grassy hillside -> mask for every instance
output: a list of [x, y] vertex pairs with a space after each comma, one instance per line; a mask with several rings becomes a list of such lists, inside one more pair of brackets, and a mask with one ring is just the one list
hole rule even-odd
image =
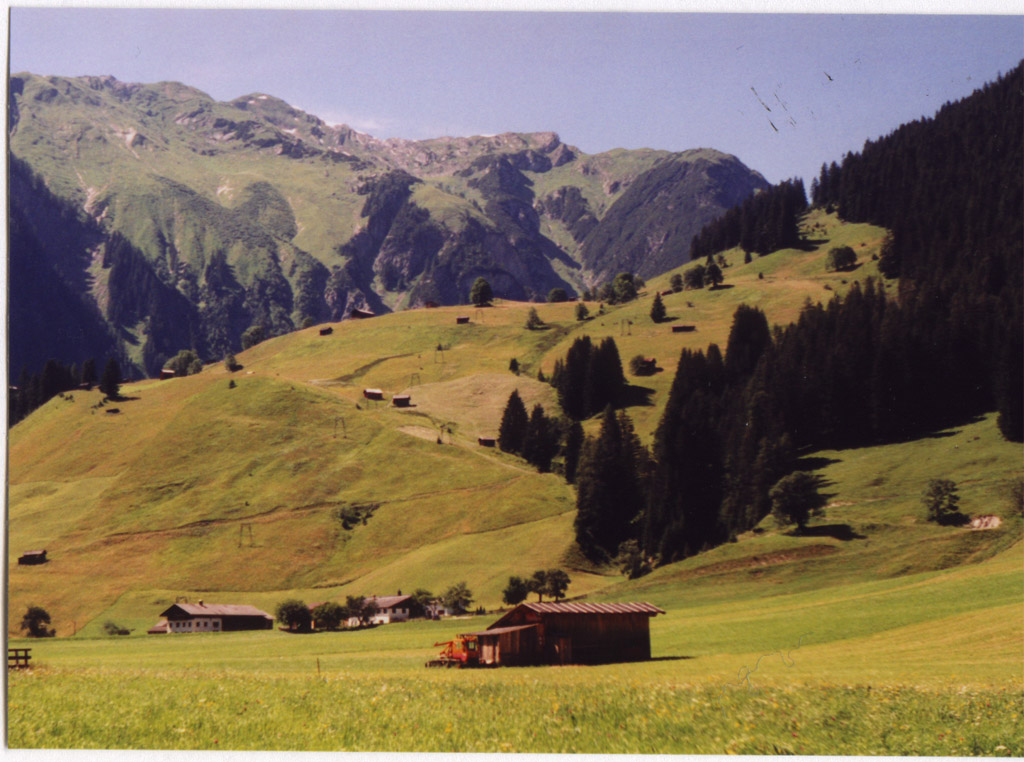
[[[314, 600], [427, 588], [437, 592], [465, 579], [481, 606], [497, 607], [507, 576], [563, 564], [573, 571], [569, 595], [641, 596], [658, 584], [692, 602], [726, 589], [730, 598], [757, 597], [783, 583], [799, 590], [946, 568], [991, 556], [1020, 534], [1016, 523], [981, 533], [933, 528], [919, 519], [918, 495], [929, 477], [952, 477], [962, 485], [965, 511], [998, 514], [1003, 481], [1020, 471], [1019, 449], [1002, 441], [990, 419], [920, 442], [846, 453], [818, 453], [806, 462], [829, 480], [832, 505], [816, 534], [794, 537], [765, 526], [733, 543], [663, 569], [626, 587], [613, 569], [601, 575], [572, 568], [573, 491], [559, 476], [537, 474], [519, 459], [476, 445], [478, 435], [494, 436], [508, 395], [517, 388], [528, 406], [557, 407], [551, 387], [536, 380], [538, 368], [547, 373], [577, 335], [614, 336], [625, 365], [634, 353], [657, 357], [662, 373], [633, 381], [648, 390], [647, 402], [628, 409], [645, 441], [651, 441], [681, 348], [724, 343], [737, 304], [757, 304], [774, 324], [790, 322], [806, 299], [823, 299], [876, 271], [871, 258], [884, 231], [815, 213], [805, 223], [817, 234], [815, 251], [781, 251], [744, 265], [739, 252], [727, 252], [726, 288], [675, 293], [664, 298], [671, 318], [698, 326], [694, 333], [677, 334], [648, 318], [652, 293], [667, 288], [670, 273], [652, 280], [640, 301], [601, 312], [591, 303], [592, 320], [576, 322], [572, 303], [537, 305], [545, 330], [524, 330], [528, 304], [505, 302], [483, 309], [464, 307], [416, 310], [338, 324], [329, 337], [312, 328], [267, 341], [237, 356], [244, 369], [233, 374], [217, 363], [194, 377], [125, 385], [119, 414], [107, 413], [96, 390], [56, 398], [10, 431], [9, 633], [15, 634], [27, 604], [47, 607], [59, 634], [96, 633], [111, 616], [142, 630], [176, 595], [203, 595], [208, 600], [244, 600], [270, 609], [287, 594]], [[852, 244], [862, 263], [854, 273], [825, 273], [823, 259], [829, 247]], [[378, 505], [368, 523], [346, 531], [332, 513], [347, 505]], [[362, 397], [365, 387], [412, 394], [414, 406], [403, 411]], [[41, 568], [16, 565], [21, 551], [45, 547], [53, 560]], [[507, 370], [512, 357], [519, 361], [521, 376]], [[455, 325], [459, 314], [471, 317], [470, 325]]]

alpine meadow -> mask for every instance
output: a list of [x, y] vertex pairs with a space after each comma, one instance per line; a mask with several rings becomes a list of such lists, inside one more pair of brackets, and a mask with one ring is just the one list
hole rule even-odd
[[[7, 746], [18, 749], [1024, 756], [1024, 663], [1024, 61], [966, 95], [824, 163], [817, 176], [772, 182], [738, 157], [715, 148], [582, 150], [552, 131], [425, 139], [377, 138], [256, 92], [223, 102], [188, 84], [16, 72], [8, 78], [8, 381]], [[754, 93], [779, 132], [785, 102]]]

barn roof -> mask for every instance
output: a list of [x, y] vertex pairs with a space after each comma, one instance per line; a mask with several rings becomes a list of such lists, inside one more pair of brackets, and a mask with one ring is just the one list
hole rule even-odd
[[486, 636], [497, 635], [534, 628], [538, 626], [537, 624], [528, 624], [522, 625], [495, 628], [477, 632], [463, 633], [458, 637], [475, 636]]
[[663, 610], [646, 602], [613, 603], [553, 602], [526, 602], [519, 605], [538, 613], [544, 614], [553, 613], [595, 614], [620, 614], [643, 613], [654, 615], [667, 613]]
[[202, 604], [176, 603], [165, 611], [159, 616], [168, 616], [175, 608], [191, 616], [260, 616], [272, 619], [270, 615], [263, 611], [249, 605], [215, 604]]

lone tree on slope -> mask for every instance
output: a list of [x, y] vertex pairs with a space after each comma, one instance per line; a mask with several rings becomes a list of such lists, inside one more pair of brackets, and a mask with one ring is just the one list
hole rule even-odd
[[488, 281], [482, 277], [478, 277], [471, 288], [470, 297], [471, 303], [476, 306], [481, 307], [489, 305], [493, 298], [493, 293], [492, 288]]
[[818, 491], [819, 478], [810, 472], [797, 471], [779, 480], [769, 493], [772, 504], [772, 515], [780, 525], [797, 524], [798, 531], [803, 531], [810, 517], [823, 515], [825, 499]]
[[114, 357], [110, 357], [105, 367], [99, 386], [101, 392], [107, 397], [111, 399], [118, 399], [119, 395], [121, 375], [121, 371], [118, 363]]

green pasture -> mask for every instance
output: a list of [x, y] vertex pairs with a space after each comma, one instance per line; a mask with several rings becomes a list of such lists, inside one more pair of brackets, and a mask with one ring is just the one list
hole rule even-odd
[[[433, 643], [489, 625], [494, 616], [389, 625], [363, 631], [294, 635], [273, 631], [180, 636], [98, 637], [12, 642], [33, 647], [34, 669], [9, 675], [9, 746], [14, 747], [529, 752], [895, 754], [1014, 756], [1021, 753], [1021, 653], [1024, 649], [1021, 544], [974, 567], [824, 590], [735, 601], [724, 592], [716, 602], [692, 603], [684, 585], [670, 579], [641, 591], [669, 612], [652, 620], [652, 662], [587, 667], [551, 667], [462, 670], [427, 669], [422, 665], [438, 650]], [[117, 707], [118, 723], [110, 722], [110, 707]]]

